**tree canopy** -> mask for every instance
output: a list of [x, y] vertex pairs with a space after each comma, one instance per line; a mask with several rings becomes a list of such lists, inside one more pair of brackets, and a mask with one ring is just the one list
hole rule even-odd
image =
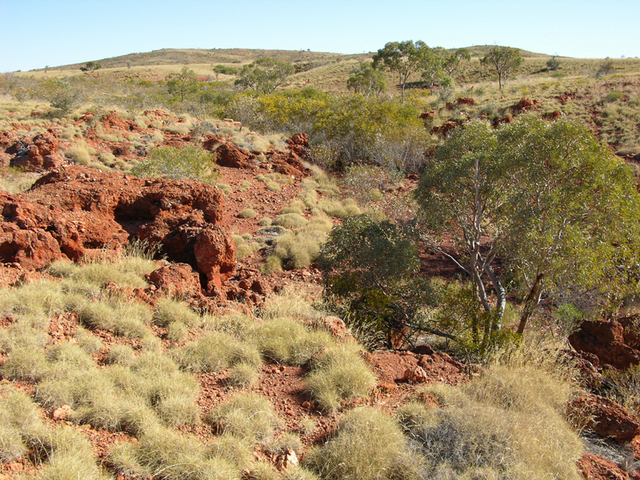
[[[621, 299], [624, 295], [637, 290], [637, 275], [640, 246], [640, 201], [630, 169], [605, 146], [600, 144], [585, 127], [573, 121], [565, 120], [549, 124], [536, 118], [526, 118], [498, 129], [479, 121], [457, 128], [448, 139], [425, 170], [415, 195], [421, 207], [426, 237], [433, 247], [439, 249], [439, 237], [445, 233], [453, 238], [460, 255], [442, 250], [468, 274], [476, 290], [476, 297], [487, 317], [486, 334], [500, 328], [506, 305], [507, 278], [514, 288], [519, 286], [524, 302], [518, 333], [523, 331], [532, 313], [541, 303], [556, 301], [579, 303], [581, 308], [605, 307]], [[497, 297], [495, 303], [491, 301], [486, 285], [491, 285]], [[496, 268], [497, 257], [501, 268]]]
[[198, 80], [195, 72], [184, 65], [179, 73], [172, 73], [166, 77], [168, 91], [172, 94], [176, 93], [180, 95], [182, 101], [184, 101], [186, 94], [193, 93], [198, 90]]
[[277, 88], [285, 83], [287, 77], [296, 72], [294, 66], [289, 62], [270, 57], [263, 57], [250, 64], [243, 67], [239, 73], [239, 77], [235, 82], [235, 84], [246, 88], [250, 88], [255, 91], [263, 93], [270, 94]]
[[410, 40], [401, 42], [389, 42], [373, 56], [373, 67], [377, 69], [387, 69], [398, 74], [400, 84], [402, 88], [402, 100], [404, 103], [404, 97], [406, 84], [410, 76], [424, 68], [426, 63], [435, 56], [433, 50], [426, 45], [423, 41], [418, 41], [414, 42]]
[[482, 58], [481, 62], [485, 65], [494, 70], [498, 76], [499, 84], [499, 88], [501, 89], [507, 78], [523, 64], [523, 58], [519, 49], [510, 47], [499, 46], [495, 46], [490, 48], [487, 54]]
[[372, 95], [377, 96], [384, 91], [386, 84], [384, 74], [379, 70], [374, 69], [371, 63], [362, 63], [356, 67], [347, 82], [347, 87], [355, 93], [359, 93], [363, 95], [367, 98]]

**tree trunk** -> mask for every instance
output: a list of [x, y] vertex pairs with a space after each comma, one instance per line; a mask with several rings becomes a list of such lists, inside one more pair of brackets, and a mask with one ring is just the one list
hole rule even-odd
[[522, 334], [530, 317], [531, 317], [536, 306], [537, 305], [542, 286], [542, 280], [544, 276], [544, 273], [539, 273], [536, 278], [525, 301], [525, 305], [522, 313], [519, 325], [516, 332], [518, 334]]

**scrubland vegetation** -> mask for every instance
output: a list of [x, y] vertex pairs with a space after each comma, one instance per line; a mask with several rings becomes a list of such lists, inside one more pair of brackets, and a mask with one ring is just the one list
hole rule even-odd
[[[638, 293], [640, 202], [637, 187], [640, 140], [640, 60], [583, 60], [480, 47], [449, 52], [416, 42], [389, 43], [376, 54], [346, 59], [300, 55], [258, 59], [231, 55], [210, 60], [220, 64], [148, 69], [136, 58], [84, 66], [85, 74], [63, 69], [0, 75], [0, 129], [26, 138], [54, 129], [64, 145], [64, 157], [76, 164], [143, 177], [189, 178], [215, 185], [226, 195], [249, 191], [255, 183], [276, 194], [296, 183], [290, 176], [271, 171], [231, 187], [201, 144], [207, 134], [222, 136], [255, 155], [255, 165], [265, 165], [268, 151], [286, 151], [285, 138], [300, 132], [309, 134], [308, 176], [281, 210], [267, 217], [248, 200], [233, 217], [260, 225], [254, 232], [233, 235], [238, 260], [257, 257], [263, 275], [310, 268], [322, 275], [323, 295], [310, 299], [290, 288], [272, 296], [262, 308], [214, 312], [193, 307], [185, 298], [163, 297], [152, 306], [126, 293], [149, 285], [145, 275], [157, 268], [152, 252], [133, 248], [118, 258], [85, 263], [55, 262], [43, 271], [47, 279], [0, 290], [0, 378], [0, 459], [5, 463], [25, 460], [24, 478], [252, 479], [580, 479], [576, 463], [586, 447], [565, 414], [567, 402], [585, 389], [563, 351], [566, 338], [585, 319], [614, 315], [621, 304]], [[366, 350], [412, 348], [426, 342], [464, 362], [481, 364], [480, 373], [459, 387], [437, 383], [417, 389], [396, 404], [387, 404]], [[299, 376], [299, 395], [307, 405], [295, 425], [263, 387], [269, 374]], [[638, 366], [603, 374], [609, 395], [637, 414], [640, 410]], [[142, 153], [137, 158], [91, 148], [76, 121], [89, 111], [96, 138]], [[14, 193], [27, 190], [39, 175], [4, 167], [1, 189]], [[98, 120], [113, 109], [146, 133], [114, 133], [103, 129]], [[340, 340], [317, 320], [335, 314], [345, 321], [356, 341]], [[426, 254], [450, 261], [454, 271], [425, 273]], [[301, 461], [283, 469], [274, 466], [292, 450]], [[112, 439], [107, 453], [91, 450], [102, 434]], [[63, 340], [52, 335], [52, 325], [73, 329]], [[185, 147], [163, 144], [174, 136], [189, 137]], [[159, 108], [172, 113], [166, 118], [148, 112]], [[497, 53], [509, 59], [501, 68]], [[518, 109], [523, 96], [533, 101]]]

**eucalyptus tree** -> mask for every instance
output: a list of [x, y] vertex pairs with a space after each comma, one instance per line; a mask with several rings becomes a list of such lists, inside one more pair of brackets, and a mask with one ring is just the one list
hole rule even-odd
[[[536, 118], [526, 118], [495, 130], [488, 123], [477, 121], [456, 129], [426, 167], [415, 195], [421, 207], [426, 239], [467, 273], [475, 289], [477, 300], [484, 312], [485, 337], [501, 327], [507, 300], [506, 278], [520, 288], [524, 301], [517, 333], [522, 333], [535, 309], [544, 301], [568, 300], [586, 307], [610, 307], [627, 294], [638, 290], [640, 247], [640, 200], [631, 170], [583, 126], [573, 121], [560, 121], [550, 124]], [[454, 242], [458, 254], [441, 247], [440, 239], [445, 235]], [[492, 302], [489, 288], [493, 289], [496, 299]], [[496, 269], [498, 258], [501, 268]]]

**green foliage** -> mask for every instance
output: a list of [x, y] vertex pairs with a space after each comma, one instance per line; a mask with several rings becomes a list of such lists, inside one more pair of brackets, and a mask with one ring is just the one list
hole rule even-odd
[[[408, 446], [400, 428], [394, 420], [380, 411], [371, 407], [360, 407], [344, 415], [339, 422], [335, 436], [323, 445], [314, 449], [308, 454], [305, 463], [319, 473], [324, 480], [400, 480], [414, 478], [419, 478], [416, 471], [411, 472]], [[414, 457], [411, 463], [416, 463]]]
[[[544, 298], [556, 298], [561, 303], [581, 301], [584, 308], [591, 306], [609, 307], [626, 293], [634, 291], [638, 286], [630, 277], [640, 246], [636, 240], [640, 207], [631, 172], [608, 148], [598, 143], [586, 128], [573, 121], [560, 121], [550, 124], [534, 118], [526, 118], [497, 130], [484, 123], [476, 122], [455, 130], [440, 149], [423, 175], [416, 196], [423, 209], [424, 224], [436, 249], [438, 236], [446, 232], [465, 253], [465, 257], [453, 258], [468, 274], [475, 287], [481, 307], [491, 317], [485, 336], [501, 323], [506, 304], [505, 276], [496, 274], [491, 267], [493, 256], [500, 254], [511, 278], [515, 276], [526, 298], [518, 332], [522, 332], [530, 316]], [[494, 308], [488, 301], [482, 279], [485, 275], [498, 295], [498, 303]]]
[[185, 66], [184, 66], [180, 72], [167, 75], [166, 80], [167, 89], [170, 94], [176, 94], [180, 95], [181, 101], [185, 101], [185, 96], [189, 94], [194, 93], [198, 90], [199, 84], [197, 77], [194, 71]]
[[482, 64], [486, 65], [498, 75], [499, 87], [501, 90], [504, 82], [523, 64], [523, 58], [519, 49], [510, 47], [496, 46], [490, 48], [486, 55], [481, 60]]
[[444, 53], [444, 58], [442, 66], [443, 69], [449, 77], [453, 78], [458, 70], [460, 69], [464, 62], [469, 62], [471, 59], [471, 55], [470, 51], [466, 48], [461, 48], [449, 53]]
[[475, 478], [474, 474], [487, 478], [502, 478], [505, 474], [514, 479], [538, 478], [543, 479], [565, 478], [577, 480], [581, 477], [576, 468], [576, 461], [582, 453], [582, 442], [564, 418], [564, 411], [571, 389], [570, 385], [541, 371], [529, 368], [491, 367], [482, 377], [462, 387], [435, 385], [422, 390], [433, 396], [445, 407], [426, 410], [424, 406], [418, 405], [405, 406], [398, 414], [407, 436], [418, 446], [418, 451], [424, 459], [423, 475], [429, 479], [437, 473], [447, 478]]
[[192, 145], [181, 147], [157, 147], [152, 150], [146, 159], [140, 161], [132, 168], [131, 173], [137, 176], [159, 177], [175, 179], [193, 179], [208, 183], [213, 184], [219, 175], [217, 167], [213, 161], [211, 153], [198, 146]]
[[271, 440], [275, 432], [275, 428], [281, 423], [270, 402], [266, 397], [256, 394], [238, 393], [217, 408], [209, 417], [209, 421], [216, 426], [219, 432], [239, 438], [252, 443], [259, 441], [265, 442]]
[[343, 344], [326, 349], [314, 358], [311, 364], [311, 371], [305, 381], [305, 389], [316, 401], [323, 410], [330, 411], [335, 411], [340, 407], [341, 401], [367, 396], [375, 385], [376, 378], [362, 358], [359, 346], [355, 344]]
[[90, 61], [85, 64], [85, 66], [80, 68], [81, 71], [94, 71], [102, 68], [102, 64], [100, 62], [94, 61]]
[[597, 79], [598, 78], [605, 76], [611, 73], [611, 72], [614, 68], [614, 61], [608, 57], [605, 58], [605, 59], [600, 65], [595, 75]]
[[270, 94], [277, 88], [285, 83], [287, 77], [295, 72], [293, 65], [289, 62], [270, 57], [263, 57], [250, 64], [244, 66], [238, 74], [239, 78], [235, 82], [235, 84], [246, 88], [250, 88], [255, 91]]
[[555, 56], [551, 57], [546, 63], [547, 68], [552, 71], [555, 71], [559, 69], [561, 64], [560, 60]]
[[235, 68], [222, 65], [218, 64], [213, 67], [213, 70], [216, 75], [216, 81], [218, 81], [219, 74], [229, 75], [233, 75], [237, 72]]
[[396, 336], [401, 344], [408, 340], [406, 329], [412, 326], [420, 311], [430, 302], [430, 288], [426, 280], [417, 274], [420, 264], [417, 248], [408, 231], [387, 220], [378, 220], [368, 215], [348, 217], [341, 225], [334, 228], [324, 246], [319, 264], [323, 275], [325, 299], [330, 302], [337, 311], [343, 313], [350, 324], [386, 333], [388, 346], [392, 345]]
[[256, 325], [250, 334], [255, 340], [263, 357], [276, 362], [294, 365], [302, 365], [309, 361], [314, 355], [326, 348], [332, 346], [334, 342], [328, 333], [320, 331], [309, 331], [298, 321], [287, 318], [278, 318]]
[[347, 81], [347, 86], [349, 90], [353, 90], [354, 93], [363, 95], [367, 98], [372, 95], [378, 96], [386, 89], [386, 84], [384, 74], [379, 70], [374, 69], [371, 63], [362, 63], [353, 69], [352, 75]]
[[399, 79], [399, 83], [402, 87], [402, 102], [404, 103], [406, 83], [411, 75], [423, 68], [425, 68], [427, 63], [437, 61], [434, 51], [430, 48], [422, 41], [405, 41], [401, 42], [389, 42], [373, 56], [373, 67], [377, 69], [381, 68], [385, 68], [398, 74]]

